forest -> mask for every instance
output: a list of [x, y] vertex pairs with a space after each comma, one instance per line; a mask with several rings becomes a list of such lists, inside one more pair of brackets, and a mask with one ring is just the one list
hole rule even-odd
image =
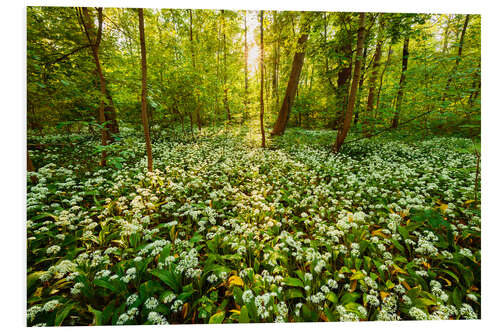
[[33, 326], [139, 325], [481, 319], [481, 15], [473, 14], [374, 13], [251, 10], [58, 7], [26, 7], [27, 222], [26, 325]]

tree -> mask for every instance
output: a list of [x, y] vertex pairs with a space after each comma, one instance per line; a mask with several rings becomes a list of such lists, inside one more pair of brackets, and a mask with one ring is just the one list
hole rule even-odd
[[145, 42], [144, 23], [143, 8], [138, 8], [140, 40], [141, 54], [142, 85], [141, 100], [141, 113], [144, 132], [146, 144], [146, 148], [148, 164], [148, 171], [152, 172], [153, 168], [152, 151], [149, 129], [147, 114], [147, 74], [146, 51]]
[[309, 34], [310, 16], [307, 14], [302, 14], [301, 35], [298, 41], [296, 52], [294, 56], [291, 71], [282, 105], [276, 121], [272, 130], [271, 135], [281, 135], [284, 133], [298, 87], [300, 75], [304, 61], [306, 44]]
[[223, 64], [224, 68], [223, 77], [223, 87], [224, 95], [223, 100], [224, 106], [226, 110], [227, 116], [227, 120], [231, 122], [231, 116], [228, 99], [228, 95], [227, 72], [228, 71], [227, 64], [227, 55], [226, 34], [226, 30], [225, 11], [221, 10], [222, 25], [223, 43]]
[[387, 58], [385, 62], [384, 67], [380, 75], [380, 80], [379, 87], [377, 93], [377, 101], [375, 118], [377, 118], [377, 114], [379, 109], [380, 95], [382, 88], [384, 80], [384, 75], [390, 63], [392, 51], [392, 46], [390, 43], [387, 53]]
[[339, 13], [339, 18], [344, 29], [339, 30], [338, 39], [339, 44], [336, 51], [340, 63], [337, 78], [337, 83], [335, 105], [336, 110], [333, 123], [333, 129], [340, 129], [342, 121], [345, 117], [349, 94], [349, 84], [351, 76], [352, 66], [352, 41], [353, 37], [347, 28], [347, 24], [350, 19], [350, 14], [346, 13]]
[[458, 46], [458, 49], [455, 64], [451, 72], [451, 74], [447, 81], [447, 82], [441, 101], [444, 101], [447, 97], [447, 92], [452, 81], [453, 77], [453, 75], [456, 71], [457, 70], [461, 60], [464, 40], [468, 24], [470, 19], [470, 14], [466, 15], [464, 23], [462, 29]]
[[[366, 65], [367, 59], [368, 45], [365, 45], [363, 52], [363, 58], [361, 68], [360, 77], [357, 96], [358, 94], [358, 101], [355, 105], [354, 120], [354, 124], [357, 124], [359, 119], [359, 115], [360, 109], [359, 105], [361, 102], [361, 95], [363, 90], [364, 80], [366, 72]], [[365, 31], [365, 40], [368, 33], [368, 31]]]
[[[106, 120], [105, 113], [105, 100], [108, 97], [106, 83], [102, 70], [99, 57], [99, 46], [101, 41], [102, 31], [102, 8], [97, 8], [99, 26], [95, 37], [94, 35], [93, 22], [89, 14], [88, 8], [85, 7], [77, 9], [81, 22], [84, 28], [84, 31], [91, 48], [96, 67], [96, 72], [99, 78], [101, 97], [99, 112], [99, 122], [101, 126], [101, 145], [106, 146], [111, 139], [109, 131], [105, 125]], [[106, 150], [102, 149], [100, 166], [106, 166], [106, 159], [107, 155]]]
[[[27, 172], [35, 172], [36, 170], [32, 161], [29, 154], [29, 152], [27, 149]], [[34, 175], [31, 175], [30, 178], [31, 182], [35, 184], [36, 183], [38, 182], [38, 178]]]
[[350, 90], [348, 103], [346, 113], [343, 124], [342, 128], [338, 132], [335, 144], [333, 147], [334, 152], [338, 152], [340, 149], [349, 131], [353, 114], [357, 91], [360, 75], [362, 56], [363, 49], [364, 45], [365, 29], [365, 13], [360, 13], [359, 20], [359, 26], [357, 35], [357, 39], [356, 58], [354, 68], [354, 73], [352, 83]]
[[245, 69], [245, 76], [244, 97], [244, 111], [242, 117], [242, 123], [246, 120], [248, 113], [248, 47], [247, 32], [248, 28], [247, 27], [247, 11], [244, 11], [244, 43], [245, 47], [244, 51]]
[[261, 77], [260, 84], [260, 125], [262, 140], [262, 147], [265, 148], [265, 134], [263, 121], [264, 113], [264, 101], [263, 97], [264, 89], [264, 38], [263, 36], [264, 32], [263, 27], [264, 23], [263, 18], [263, 12], [261, 9], [260, 14], [260, 73]]
[[373, 116], [373, 111], [375, 92], [375, 88], [378, 71], [383, 43], [383, 16], [379, 20], [380, 27], [378, 33], [376, 47], [369, 84], [369, 90], [367, 102], [366, 113], [363, 124], [363, 132], [365, 136], [369, 136], [369, 122]]
[[404, 40], [403, 50], [402, 55], [402, 69], [399, 84], [397, 95], [396, 104], [396, 108], [391, 127], [396, 129], [398, 126], [402, 103], [405, 83], [406, 73], [408, 65], [409, 49], [408, 51], [409, 45], [409, 36], [406, 36]]
[[[190, 37], [190, 41], [192, 60], [193, 71], [196, 73], [196, 63], [195, 48], [193, 40], [193, 18], [192, 11], [193, 10], [189, 9], [189, 17], [190, 27], [189, 31]], [[201, 106], [199, 100], [199, 94], [196, 94], [196, 102], [195, 111], [197, 122], [198, 130], [201, 131], [201, 121], [200, 108]]]

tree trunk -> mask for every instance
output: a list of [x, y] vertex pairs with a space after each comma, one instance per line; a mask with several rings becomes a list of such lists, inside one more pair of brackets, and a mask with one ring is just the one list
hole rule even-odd
[[367, 50], [367, 46], [366, 45], [363, 52], [363, 56], [361, 73], [357, 96], [358, 94], [358, 99], [357, 103], [355, 103], [356, 107], [355, 108], [354, 120], [354, 124], [357, 124], [359, 119], [359, 113], [360, 109], [359, 105], [361, 102], [361, 96], [363, 89], [364, 82], [366, 71]]
[[265, 148], [265, 134], [263, 121], [264, 113], [264, 101], [263, 97], [264, 87], [264, 54], [263, 23], [263, 12], [261, 9], [260, 14], [260, 46], [261, 50], [260, 55], [260, 69], [261, 79], [260, 86], [261, 84], [260, 91], [260, 125], [262, 140], [262, 148]]
[[224, 10], [221, 10], [222, 16], [222, 22], [223, 44], [223, 55], [224, 69], [223, 80], [224, 88], [223, 86], [224, 92], [224, 96], [223, 100], [227, 115], [227, 120], [231, 122], [231, 116], [228, 101], [228, 95], [227, 74], [227, 55], [226, 36], [225, 19], [224, 14]]
[[309, 32], [309, 20], [306, 13], [303, 17], [303, 23], [301, 29], [301, 35], [297, 44], [297, 51], [294, 56], [291, 72], [283, 102], [277, 119], [272, 130], [271, 135], [281, 135], [284, 133], [297, 90], [301, 71], [304, 62], [305, 52], [305, 48]]
[[342, 129], [338, 132], [335, 144], [333, 148], [334, 152], [338, 152], [347, 136], [351, 123], [352, 118], [356, 99], [357, 90], [360, 77], [361, 64], [365, 33], [365, 13], [360, 13], [359, 22], [359, 26], [357, 36], [356, 61], [355, 59], [354, 73], [351, 87], [349, 97], [345, 118], [343, 124]]
[[144, 132], [146, 144], [146, 148], [148, 164], [148, 171], [152, 172], [153, 168], [152, 151], [148, 122], [146, 111], [147, 105], [147, 75], [146, 52], [145, 42], [143, 8], [138, 8], [139, 22], [140, 39], [141, 53], [141, 58], [142, 80], [141, 107], [141, 113]]
[[[349, 92], [349, 83], [351, 75], [352, 67], [352, 60], [350, 60], [345, 66], [341, 67], [338, 73], [337, 82], [336, 104], [337, 108], [333, 124], [333, 128], [338, 129], [340, 128], [342, 120], [345, 118], [346, 108], [348, 100]], [[350, 37], [344, 41], [341, 51], [345, 57], [352, 58], [351, 50], [352, 48], [351, 41]]]
[[442, 50], [443, 54], [447, 53], [448, 45], [448, 39], [450, 23], [451, 19], [449, 17], [447, 23], [444, 33], [443, 43], [443, 47]]
[[[219, 88], [220, 78], [220, 42], [221, 26], [220, 21], [218, 25], [217, 23], [217, 42], [216, 63], [216, 83], [215, 104], [215, 113], [214, 118], [215, 118], [216, 118], [219, 113], [220, 108], [219, 107], [219, 103], [218, 98], [220, 90]], [[214, 125], [215, 123], [215, 119], [214, 119]]]
[[[193, 10], [189, 9], [190, 25], [190, 45], [191, 49], [192, 61], [193, 71], [196, 72], [196, 64], [195, 47], [193, 43], [193, 26], [192, 11]], [[200, 132], [201, 130], [201, 124], [200, 105], [199, 98], [197, 94], [196, 95], [196, 101], [195, 112], [198, 129]]]
[[334, 88], [333, 82], [331, 81], [329, 65], [329, 56], [326, 52], [327, 50], [328, 52], [328, 43], [327, 45], [328, 40], [327, 29], [328, 25], [328, 21], [327, 12], [323, 12], [324, 19], [324, 23], [323, 28], [324, 32], [324, 48], [323, 52], [325, 52], [325, 74], [324, 74], [327, 79], [328, 84], [329, 83], [330, 87]]
[[481, 89], [481, 79], [480, 75], [476, 72], [475, 71], [474, 76], [475, 80], [473, 81], [472, 86], [472, 91], [469, 97], [468, 101], [468, 105], [471, 107], [472, 107]]
[[278, 111], [280, 106], [280, 95], [279, 91], [280, 83], [280, 79], [279, 75], [280, 71], [280, 56], [281, 36], [281, 27], [278, 27], [277, 49], [276, 54], [277, 59], [276, 60], [276, 94], [275, 98], [276, 98], [275, 110]]
[[390, 63], [390, 57], [392, 53], [392, 45], [389, 45], [389, 47], [386, 61], [384, 65], [384, 67], [380, 76], [380, 82], [377, 94], [377, 100], [375, 118], [374, 116], [375, 120], [377, 118], [377, 114], [379, 109], [380, 95], [382, 88], [383, 84], [383, 80], [385, 72], [387, 68]]
[[[36, 170], [32, 161], [29, 154], [29, 152], [27, 149], [27, 172], [36, 172]], [[38, 182], [38, 178], [34, 175], [31, 175], [30, 178], [31, 182], [35, 184]]]
[[369, 128], [372, 121], [373, 114], [373, 109], [375, 93], [375, 86], [378, 73], [378, 69], [381, 56], [382, 47], [383, 43], [383, 25], [382, 20], [380, 23], [381, 25], [377, 39], [376, 46], [371, 75], [369, 81], [369, 91], [367, 101], [366, 113], [363, 122], [363, 133], [365, 137], [369, 136]]
[[409, 52], [408, 47], [409, 49], [409, 37], [407, 36], [404, 40], [403, 50], [402, 57], [402, 70], [399, 85], [396, 102], [396, 108], [394, 116], [391, 127], [396, 128], [398, 127], [401, 110], [402, 103], [404, 90], [405, 80], [408, 62]]
[[[98, 8], [99, 26], [97, 33], [95, 37], [92, 36], [94, 32], [93, 24], [93, 20], [91, 19], [87, 8], [84, 7], [78, 12], [88, 41], [91, 46], [92, 53], [96, 67], [96, 71], [99, 78], [101, 96], [102, 96], [99, 109], [99, 122], [102, 126], [101, 131], [101, 145], [106, 146], [111, 138], [108, 128], [103, 124], [106, 122], [105, 111], [105, 104], [104, 100], [107, 96], [106, 82], [102, 70], [99, 57], [99, 48], [102, 32], [102, 8]], [[104, 149], [101, 154], [101, 166], [106, 166], [107, 153]]]
[[[106, 122], [108, 122], [106, 126], [107, 126], [109, 132], [115, 134], [119, 134], [119, 128], [117, 120], [117, 115], [109, 89], [108, 90], [106, 86], [106, 95], [108, 103], [108, 104], [105, 105], [105, 111], [104, 109]], [[114, 140], [112, 136], [110, 136], [110, 142], [114, 142]]]
[[244, 52], [245, 64], [245, 75], [244, 106], [244, 110], [242, 116], [242, 123], [246, 120], [248, 112], [248, 53], [247, 26], [247, 13], [245, 10], [244, 25], [244, 30], [245, 48]]
[[467, 13], [465, 20], [461, 33], [459, 44], [458, 51], [455, 64], [448, 79], [443, 95], [441, 99], [442, 103], [447, 97], [447, 92], [452, 81], [453, 75], [457, 70], [460, 62], [461, 60], [463, 45], [467, 27], [470, 19], [470, 15], [468, 14]]

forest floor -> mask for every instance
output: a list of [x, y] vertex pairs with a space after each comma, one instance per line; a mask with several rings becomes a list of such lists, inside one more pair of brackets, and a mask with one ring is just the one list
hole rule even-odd
[[201, 136], [153, 130], [154, 173], [145, 172], [146, 162], [141, 132], [122, 127], [122, 138], [111, 149], [108, 167], [98, 167], [98, 138], [78, 134], [28, 135], [28, 144], [44, 144], [30, 151], [39, 181], [34, 185], [28, 177], [27, 196], [27, 215], [28, 325], [69, 325], [327, 321], [434, 319], [470, 319], [480, 317], [481, 256], [480, 179], [476, 179], [476, 158], [471, 140], [460, 138], [436, 138], [403, 141], [375, 138], [346, 145], [339, 155], [330, 153], [335, 134], [331, 131], [288, 129], [283, 137], [268, 139], [268, 149], [259, 148], [260, 135], [256, 127], [204, 129]]

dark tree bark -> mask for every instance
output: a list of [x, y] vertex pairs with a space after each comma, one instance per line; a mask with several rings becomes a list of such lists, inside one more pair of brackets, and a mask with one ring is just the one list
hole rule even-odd
[[260, 125], [262, 140], [262, 147], [265, 148], [265, 134], [263, 121], [264, 113], [264, 101], [263, 97], [264, 87], [264, 54], [263, 23], [264, 25], [263, 18], [263, 12], [261, 9], [260, 14], [260, 70], [261, 74], [260, 87]]
[[396, 128], [398, 127], [401, 110], [402, 103], [404, 91], [405, 81], [407, 68], [408, 64], [409, 50], [409, 37], [407, 36], [404, 40], [403, 50], [402, 57], [402, 70], [399, 85], [396, 102], [396, 108], [394, 116], [391, 127]]
[[309, 32], [309, 20], [306, 13], [303, 17], [303, 23], [301, 29], [301, 35], [297, 44], [297, 50], [294, 56], [292, 67], [286, 91], [281, 108], [273, 128], [271, 135], [281, 135], [284, 133], [298, 87], [300, 75], [304, 61], [305, 53], [305, 48]]
[[342, 128], [338, 132], [335, 144], [333, 147], [334, 152], [338, 152], [340, 149], [349, 131], [353, 114], [356, 98], [357, 91], [360, 75], [362, 56], [365, 34], [365, 13], [360, 13], [359, 22], [359, 26], [357, 35], [357, 39], [356, 58], [354, 68], [354, 73], [352, 83], [350, 90], [349, 98], [345, 117]]
[[144, 25], [143, 8], [138, 8], [139, 22], [140, 41], [141, 51], [141, 59], [142, 81], [141, 104], [141, 113], [144, 132], [146, 144], [146, 148], [148, 164], [148, 171], [152, 172], [153, 168], [152, 151], [148, 122], [146, 111], [147, 105], [147, 74], [146, 51], [145, 42]]
[[[342, 120], [345, 118], [349, 95], [349, 84], [351, 76], [352, 66], [352, 42], [353, 38], [347, 28], [343, 28], [343, 32], [345, 35], [341, 37], [341, 44], [338, 51], [344, 58], [349, 59], [347, 62], [343, 63], [338, 72], [337, 79], [337, 85], [335, 103], [336, 109], [332, 129], [341, 129]], [[343, 21], [347, 19], [343, 16], [349, 14], [341, 13]]]
[[377, 36], [377, 40], [375, 52], [372, 69], [371, 75], [369, 81], [369, 91], [367, 101], [366, 114], [363, 121], [363, 133], [365, 136], [369, 136], [369, 129], [371, 121], [372, 121], [375, 92], [376, 79], [378, 75], [378, 71], [383, 43], [383, 21], [380, 21], [380, 26], [379, 35]]

